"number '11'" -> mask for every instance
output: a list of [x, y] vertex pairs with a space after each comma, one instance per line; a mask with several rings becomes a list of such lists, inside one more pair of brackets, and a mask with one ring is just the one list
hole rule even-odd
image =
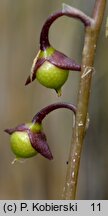
[[101, 204], [100, 203], [96, 204], [97, 203], [93, 203], [91, 204], [93, 211], [101, 211]]

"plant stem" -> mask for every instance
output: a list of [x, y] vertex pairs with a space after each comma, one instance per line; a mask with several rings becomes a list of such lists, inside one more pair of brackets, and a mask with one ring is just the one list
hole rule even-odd
[[78, 176], [79, 167], [80, 163], [81, 153], [83, 141], [85, 136], [88, 107], [89, 99], [90, 95], [91, 81], [93, 69], [94, 59], [97, 41], [99, 34], [99, 32], [101, 25], [104, 13], [106, 2], [106, 0], [96, 0], [93, 13], [93, 22], [91, 22], [91, 26], [86, 27], [85, 30], [85, 38], [83, 51], [82, 56], [82, 66], [79, 90], [77, 108], [75, 125], [73, 129], [72, 143], [70, 151], [69, 159], [68, 163], [67, 172], [64, 190], [63, 195], [63, 199], [70, 199], [74, 200], [76, 197], [76, 191]]

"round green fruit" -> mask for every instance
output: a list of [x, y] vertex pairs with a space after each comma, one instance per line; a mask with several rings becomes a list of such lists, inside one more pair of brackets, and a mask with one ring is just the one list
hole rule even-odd
[[39, 82], [43, 85], [48, 88], [54, 89], [58, 92], [59, 92], [61, 88], [66, 81], [68, 77], [69, 72], [70, 71], [59, 68], [47, 61], [45, 61], [38, 69], [36, 73], [36, 77]]
[[29, 136], [28, 136], [27, 132], [23, 132], [17, 131], [13, 133], [10, 138], [11, 148], [13, 152], [16, 156], [18, 158], [27, 158], [35, 156], [37, 153], [37, 152], [32, 146], [30, 142]]

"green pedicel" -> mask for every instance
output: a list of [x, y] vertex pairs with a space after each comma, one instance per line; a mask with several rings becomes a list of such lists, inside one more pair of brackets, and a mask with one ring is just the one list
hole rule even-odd
[[31, 131], [31, 132], [35, 132], [33, 133], [37, 132], [37, 133], [41, 131], [42, 129], [42, 125], [38, 123], [28, 123], [26, 124], [27, 126]]

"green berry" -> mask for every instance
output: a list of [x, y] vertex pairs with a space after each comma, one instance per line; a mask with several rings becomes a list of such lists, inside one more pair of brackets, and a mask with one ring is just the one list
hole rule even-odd
[[37, 153], [37, 152], [32, 146], [30, 142], [29, 136], [28, 136], [27, 132], [17, 131], [13, 133], [10, 138], [11, 148], [13, 152], [16, 156], [18, 158], [28, 158], [36, 155]]
[[63, 85], [66, 81], [68, 77], [69, 72], [70, 71], [59, 68], [47, 61], [45, 61], [38, 69], [36, 73], [36, 77], [39, 82], [43, 85], [48, 88], [54, 89], [58, 92], [60, 92], [60, 90]]

